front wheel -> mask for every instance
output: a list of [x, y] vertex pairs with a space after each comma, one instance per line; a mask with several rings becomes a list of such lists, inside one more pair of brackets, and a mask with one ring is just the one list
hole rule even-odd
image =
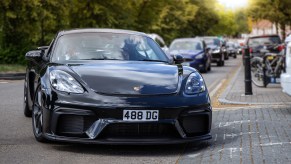
[[32, 116], [32, 112], [29, 108], [28, 100], [27, 87], [25, 85], [27, 84], [24, 84], [24, 103], [23, 101], [24, 115], [27, 117], [31, 117]]
[[211, 71], [211, 65], [210, 63], [207, 69], [207, 71]]
[[27, 85], [28, 79], [27, 81], [27, 76], [25, 77], [24, 86], [24, 99], [23, 104], [24, 114], [26, 117], [30, 117], [32, 116], [32, 112], [30, 108], [29, 109], [30, 105], [28, 99], [29, 99], [28, 88], [28, 83]]
[[39, 84], [38, 86], [35, 93], [32, 109], [32, 122], [33, 132], [35, 137], [37, 141], [41, 142], [45, 142], [48, 140], [44, 138], [43, 133], [43, 116], [42, 101], [42, 97], [41, 88]]

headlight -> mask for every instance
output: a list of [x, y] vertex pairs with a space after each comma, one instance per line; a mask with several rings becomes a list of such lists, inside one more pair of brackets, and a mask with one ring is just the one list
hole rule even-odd
[[214, 53], [220, 53], [220, 49], [215, 49], [211, 52]]
[[203, 58], [203, 54], [200, 54], [196, 56], [195, 59], [202, 59]]
[[196, 94], [202, 92], [204, 92], [206, 89], [203, 78], [202, 77], [199, 73], [195, 72], [191, 74], [190, 75], [187, 80], [185, 87], [185, 93], [190, 95], [191, 94]]
[[54, 70], [50, 72], [50, 80], [51, 84], [56, 90], [61, 91], [67, 92], [70, 93], [83, 93], [84, 91], [84, 90], [80, 84], [80, 83], [75, 80], [72, 76], [65, 72], [60, 70]]

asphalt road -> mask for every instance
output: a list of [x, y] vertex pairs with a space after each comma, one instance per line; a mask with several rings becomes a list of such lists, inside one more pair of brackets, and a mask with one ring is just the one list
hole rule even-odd
[[[185, 155], [193, 150], [187, 144], [175, 145], [149, 146], [117, 146], [95, 145], [65, 144], [61, 143], [47, 143], [49, 144], [38, 143], [34, 138], [31, 123], [31, 118], [24, 117], [23, 112], [23, 81], [0, 81], [0, 163], [82, 163], [178, 163], [189, 162]], [[212, 65], [212, 71], [208, 73], [203, 74], [207, 85], [210, 92], [214, 91], [222, 80], [228, 78], [232, 71], [237, 68], [240, 58], [236, 59], [232, 58], [226, 62], [224, 67], [217, 67], [216, 65]], [[200, 151], [208, 151], [211, 144], [211, 142], [198, 142], [191, 145]], [[213, 125], [214, 127], [218, 125]]]

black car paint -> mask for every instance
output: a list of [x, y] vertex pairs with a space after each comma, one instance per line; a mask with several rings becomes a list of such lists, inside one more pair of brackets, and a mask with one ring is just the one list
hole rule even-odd
[[[210, 134], [212, 113], [209, 96], [207, 91], [193, 95], [187, 95], [183, 92], [187, 78], [192, 73], [197, 71], [193, 68], [161, 62], [149, 62], [143, 61], [139, 62], [121, 61], [79, 61], [68, 63], [50, 63], [49, 57], [50, 53], [54, 46], [53, 41], [48, 50], [44, 52], [42, 59], [29, 61], [27, 69], [25, 89], [27, 94], [26, 98], [28, 107], [31, 109], [36, 88], [40, 85], [42, 94], [43, 112], [43, 132], [46, 139], [71, 142], [109, 144], [160, 144], [179, 143], [211, 138]], [[178, 132], [181, 136], [177, 138], [156, 138], [146, 139], [142, 138], [116, 139], [107, 138], [99, 139], [90, 139], [83, 136], [69, 136], [57, 134], [58, 119], [63, 115], [98, 117], [113, 121], [120, 120], [123, 109], [158, 109], [161, 113], [159, 122], [176, 126], [182, 122], [178, 119], [203, 115], [207, 118], [206, 125], [200, 122], [200, 126], [207, 126], [204, 133], [193, 136], [185, 134], [185, 128], [182, 126], [183, 132]], [[115, 82], [116, 78], [111, 79], [108, 75], [118, 73], [119, 70], [110, 70], [111, 68], [106, 69], [100, 66], [113, 64], [117, 62], [120, 66], [129, 70], [123, 75], [128, 76], [128, 72], [135, 74], [142, 73], [153, 73], [153, 77], [145, 76], [139, 76], [139, 82], [145, 82], [142, 84], [149, 84], [146, 92], [135, 93], [122, 91], [116, 92], [108, 92], [111, 88], [105, 88], [104, 92], [98, 92], [102, 87], [93, 88], [94, 81], [102, 81], [97, 85], [108, 85], [108, 82], [113, 85], [114, 91], [119, 83], [127, 84], [128, 88], [138, 83], [131, 79]], [[62, 92], [56, 90], [51, 86], [49, 78], [49, 72], [55, 69], [62, 70], [68, 73], [73, 77], [81, 84], [85, 91], [83, 94], [78, 94]], [[157, 76], [164, 81], [168, 79], [173, 87], [169, 89], [164, 83], [156, 83], [152, 84], [151, 81]], [[95, 72], [99, 74], [98, 78], [94, 77]], [[57, 40], [61, 33], [54, 39]]]
[[[219, 41], [219, 45], [213, 44], [208, 43], [206, 42], [208, 49], [209, 47], [212, 51], [211, 56], [212, 56], [211, 61], [213, 63], [217, 63], [217, 66], [223, 66], [224, 64], [225, 59], [227, 59], [228, 58], [225, 47], [225, 43], [223, 43], [223, 41], [216, 37], [209, 37], [205, 36], [207, 37], [202, 37], [202, 39], [206, 40], [207, 38], [208, 40], [211, 39], [218, 41]], [[219, 50], [219, 52], [215, 52], [215, 50]]]

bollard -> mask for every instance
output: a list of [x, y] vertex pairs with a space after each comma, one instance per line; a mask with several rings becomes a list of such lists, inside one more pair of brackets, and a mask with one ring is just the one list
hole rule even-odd
[[250, 95], [254, 94], [252, 92], [252, 84], [251, 73], [250, 58], [250, 53], [248, 45], [245, 49], [244, 54], [245, 52], [244, 56], [245, 68], [245, 95]]

